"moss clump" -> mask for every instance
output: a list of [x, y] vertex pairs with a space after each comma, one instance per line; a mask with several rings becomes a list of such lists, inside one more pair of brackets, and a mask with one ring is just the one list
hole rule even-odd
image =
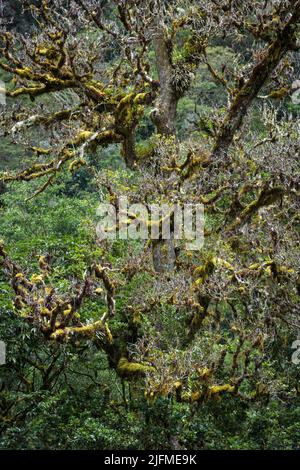
[[93, 132], [87, 130], [83, 130], [79, 132], [75, 139], [74, 144], [79, 144], [88, 140], [93, 134]]
[[120, 375], [124, 377], [141, 376], [145, 375], [146, 372], [153, 370], [153, 367], [140, 363], [136, 363], [128, 361], [127, 358], [123, 357], [119, 360], [118, 364], [117, 369]]
[[198, 391], [191, 393], [191, 394], [189, 398], [189, 401], [194, 402], [196, 402], [200, 400], [202, 396], [202, 393], [199, 391]]
[[209, 388], [209, 395], [216, 395], [221, 393], [222, 392], [233, 393], [235, 389], [235, 387], [229, 384], [225, 384], [223, 385], [214, 385]]
[[35, 284], [39, 284], [40, 283], [44, 281], [42, 280], [44, 280], [42, 275], [37, 275], [35, 274], [31, 276], [30, 281]]
[[213, 372], [213, 370], [206, 367], [202, 368], [204, 369], [198, 369], [197, 371], [200, 379], [205, 380], [209, 379]]
[[22, 68], [16, 68], [15, 71], [16, 74], [23, 78], [33, 79], [33, 75], [34, 76], [31, 69], [29, 67], [26, 67]]
[[86, 165], [86, 161], [82, 158], [78, 159], [77, 159], [73, 161], [72, 161], [68, 168], [70, 172], [71, 172], [80, 168], [85, 165]]
[[49, 149], [45, 149], [41, 147], [31, 147], [31, 150], [38, 154], [39, 155], [47, 155], [52, 151]]
[[212, 275], [216, 266], [217, 262], [215, 258], [216, 257], [211, 257], [206, 261], [204, 265], [197, 267], [194, 271], [194, 275], [197, 276], [197, 280], [195, 281], [195, 285], [199, 285], [203, 283], [208, 277]]

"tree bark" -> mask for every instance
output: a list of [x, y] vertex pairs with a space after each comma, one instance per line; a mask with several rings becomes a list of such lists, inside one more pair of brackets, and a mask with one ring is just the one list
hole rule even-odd
[[[170, 46], [167, 38], [162, 28], [159, 28], [154, 39], [154, 47], [156, 58], [156, 64], [160, 85], [160, 91], [156, 103], [156, 107], [152, 115], [152, 120], [156, 127], [159, 135], [166, 136], [176, 135], [176, 130], [175, 126], [178, 98], [175, 93], [172, 86], [172, 80], [173, 72]], [[156, 240], [152, 242], [153, 258], [153, 263], [155, 271], [160, 273], [174, 270], [176, 259], [174, 241], [172, 236], [170, 240]]]
[[168, 40], [164, 34], [163, 30], [159, 30], [154, 39], [154, 47], [156, 58], [156, 64], [160, 86], [160, 92], [156, 104], [156, 109], [152, 115], [152, 119], [156, 127], [159, 134], [167, 136], [175, 134], [175, 123], [178, 99], [175, 94], [172, 85], [173, 68], [172, 67], [170, 47], [168, 44]]
[[135, 131], [134, 131], [130, 133], [129, 133], [127, 137], [124, 139], [123, 148], [123, 154], [126, 165], [129, 169], [134, 170], [135, 168], [137, 159], [135, 145]]

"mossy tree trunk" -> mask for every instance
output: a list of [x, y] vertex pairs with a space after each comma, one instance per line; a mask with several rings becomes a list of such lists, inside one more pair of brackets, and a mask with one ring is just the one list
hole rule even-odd
[[[167, 137], [176, 135], [176, 127], [175, 123], [176, 119], [177, 106], [179, 98], [174, 91], [172, 84], [173, 73], [172, 60], [172, 45], [162, 27], [159, 26], [154, 39], [154, 47], [156, 59], [156, 66], [160, 85], [160, 89], [156, 103], [156, 107], [152, 114], [152, 119], [159, 135]], [[172, 237], [168, 240], [155, 240], [152, 245], [153, 251], [153, 263], [154, 267], [157, 272], [165, 272], [174, 270], [176, 257], [175, 252], [174, 240]]]

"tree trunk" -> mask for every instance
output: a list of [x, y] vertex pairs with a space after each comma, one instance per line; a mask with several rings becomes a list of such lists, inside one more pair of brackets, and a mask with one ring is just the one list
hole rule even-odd
[[[166, 136], [176, 135], [175, 123], [178, 99], [173, 89], [172, 84], [173, 71], [170, 47], [168, 40], [162, 28], [159, 28], [154, 39], [154, 47], [156, 58], [156, 64], [160, 85], [160, 90], [155, 109], [152, 115], [152, 120], [156, 127], [159, 135]], [[174, 240], [171, 235], [170, 240], [156, 240], [152, 242], [153, 254], [153, 264], [156, 272], [174, 271], [175, 263], [176, 258], [175, 253]]]
[[164, 135], [175, 135], [175, 123], [177, 106], [178, 100], [173, 90], [172, 85], [173, 68], [172, 67], [170, 46], [168, 44], [168, 40], [165, 36], [164, 32], [160, 30], [157, 33], [154, 40], [154, 47], [156, 58], [156, 64], [160, 86], [160, 92], [156, 103], [156, 107], [155, 111], [152, 115], [152, 119], [156, 127], [159, 134]]
[[135, 138], [135, 133], [134, 131], [130, 133], [129, 133], [127, 137], [125, 139], [123, 145], [123, 154], [126, 165], [129, 169], [134, 170], [136, 165], [136, 161]]

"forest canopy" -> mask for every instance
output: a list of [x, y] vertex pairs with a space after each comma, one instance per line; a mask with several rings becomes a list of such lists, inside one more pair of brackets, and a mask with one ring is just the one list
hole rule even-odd
[[[6, 344], [6, 361], [0, 367], [0, 449], [297, 449], [300, 442], [299, 376], [300, 372], [300, 248], [299, 114], [300, 108], [300, 0], [42, 0], [4, 1], [0, 16], [0, 340]], [[116, 211], [115, 223], [119, 222], [122, 197], [134, 208], [169, 205], [170, 237], [143, 238], [99, 237], [99, 205], [107, 204]], [[204, 246], [190, 250], [184, 238], [175, 237], [175, 206], [198, 205], [204, 210]], [[139, 208], [126, 215], [126, 225], [142, 223]], [[156, 225], [159, 231], [163, 225], [163, 216]], [[153, 220], [145, 225], [150, 230]]]

